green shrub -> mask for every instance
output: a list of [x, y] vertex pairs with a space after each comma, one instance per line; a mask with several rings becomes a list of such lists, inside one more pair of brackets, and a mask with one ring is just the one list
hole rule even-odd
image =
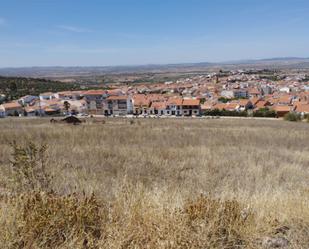
[[274, 110], [270, 110], [267, 108], [262, 108], [258, 110], [253, 113], [253, 117], [273, 117], [273, 118], [277, 116], [276, 112]]
[[296, 122], [301, 120], [301, 116], [299, 114], [292, 112], [287, 113], [284, 117], [284, 120], [289, 121], [291, 121]]
[[235, 111], [237, 110], [233, 111], [225, 110], [213, 109], [215, 110], [208, 110], [204, 112], [204, 115], [207, 116], [228, 116], [243, 117], [247, 117], [248, 115], [247, 111]]

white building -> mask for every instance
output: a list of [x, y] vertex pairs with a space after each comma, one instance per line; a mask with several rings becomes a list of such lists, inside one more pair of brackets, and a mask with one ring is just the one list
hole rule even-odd
[[183, 100], [180, 98], [171, 98], [167, 101], [166, 106], [165, 112], [164, 114], [168, 116], [181, 116], [182, 114], [182, 104]]
[[23, 109], [21, 105], [17, 102], [10, 102], [12, 103], [7, 103], [0, 105], [0, 114], [2, 117], [11, 116], [19, 116], [23, 114]]
[[230, 98], [228, 99], [233, 98], [234, 98], [234, 92], [230, 90], [224, 90], [221, 92], [221, 96], [225, 98]]
[[5, 111], [2, 105], [0, 105], [0, 118], [6, 117], [5, 116]]
[[290, 93], [290, 88], [288, 87], [283, 87], [279, 89], [280, 92], [289, 93]]
[[248, 98], [249, 94], [248, 95], [248, 90], [242, 89], [238, 89], [233, 91], [234, 93], [234, 98]]
[[55, 94], [51, 92], [45, 92], [47, 93], [43, 93], [39, 95], [40, 100], [51, 100], [55, 98]]
[[123, 115], [132, 114], [133, 112], [133, 102], [131, 97], [130, 96], [122, 95], [120, 96], [110, 96], [105, 99], [103, 104], [104, 114], [107, 115]]

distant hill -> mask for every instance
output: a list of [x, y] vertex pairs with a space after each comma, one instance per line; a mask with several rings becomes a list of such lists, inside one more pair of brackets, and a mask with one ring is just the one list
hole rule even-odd
[[276, 57], [278, 58], [273, 58], [263, 59], [259, 61], [296, 61], [305, 60], [309, 60], [309, 58], [305, 58], [293, 57]]
[[84, 77], [96, 75], [115, 74], [138, 73], [153, 73], [176, 72], [206, 71], [220, 68], [229, 69], [254, 68], [258, 69], [265, 68], [275, 68], [282, 69], [289, 68], [293, 69], [297, 68], [304, 69], [302, 68], [309, 69], [309, 58], [287, 57], [281, 58], [272, 58], [256, 60], [247, 60], [233, 61], [218, 63], [203, 62], [197, 63], [164, 64], [155, 64], [131, 66], [108, 66], [86, 67], [35, 67], [13, 68], [0, 68], [0, 75], [5, 76], [25, 77], [58, 79], [72, 77]]

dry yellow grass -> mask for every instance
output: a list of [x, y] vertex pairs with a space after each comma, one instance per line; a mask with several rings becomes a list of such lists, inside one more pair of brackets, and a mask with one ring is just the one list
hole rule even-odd
[[[309, 126], [305, 123], [292, 123], [280, 121], [172, 119], [144, 119], [133, 122], [123, 119], [107, 119], [105, 123], [86, 123], [79, 126], [60, 124], [50, 124], [47, 119], [8, 119], [0, 121], [1, 206], [0, 211], [0, 245], [4, 248], [261, 248], [276, 244], [265, 243], [265, 238], [286, 238], [289, 242], [287, 248], [309, 248]], [[10, 144], [14, 139], [21, 148], [32, 142], [38, 146], [47, 144], [46, 169], [53, 177], [49, 183], [52, 193], [44, 193], [37, 189], [22, 191], [23, 185], [16, 185], [16, 178], [12, 178], [12, 148]]]

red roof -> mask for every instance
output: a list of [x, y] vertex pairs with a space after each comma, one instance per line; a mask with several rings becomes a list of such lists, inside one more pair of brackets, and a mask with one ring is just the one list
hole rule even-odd
[[254, 95], [260, 95], [261, 93], [258, 89], [254, 88], [249, 90], [249, 94]]
[[199, 106], [200, 104], [200, 100], [198, 99], [184, 99], [182, 105], [185, 106]]
[[253, 105], [256, 105], [260, 100], [260, 98], [258, 97], [254, 97], [250, 99]]
[[102, 95], [106, 92], [103, 90], [90, 90], [88, 91], [84, 91], [83, 94], [86, 95]]
[[169, 98], [167, 104], [170, 105], [174, 105], [178, 106], [182, 105], [183, 100], [181, 99], [183, 98]]
[[134, 106], [146, 106], [148, 107], [150, 103], [150, 101], [147, 96], [147, 95], [142, 94], [138, 94], [133, 96]]
[[227, 104], [225, 103], [219, 103], [215, 104], [212, 108], [212, 109], [216, 109], [221, 110], [226, 109]]
[[212, 105], [210, 104], [205, 104], [207, 103], [201, 105], [201, 107], [202, 110], [208, 110], [212, 109]]
[[19, 109], [23, 107], [18, 103], [16, 102], [10, 102], [12, 103], [6, 103], [2, 105], [6, 110]]
[[239, 103], [240, 106], [246, 106], [251, 103], [252, 103], [250, 100], [246, 99], [240, 99], [238, 103]]
[[119, 89], [110, 89], [112, 90], [108, 90], [106, 91], [108, 95], [119, 95], [123, 92]]
[[166, 107], [166, 102], [152, 102], [151, 107], [158, 110], [159, 109], [165, 109]]
[[227, 106], [223, 109], [231, 111], [236, 109], [239, 105], [238, 103], [229, 103], [225, 105]]
[[285, 103], [289, 104], [291, 101], [291, 96], [287, 95], [283, 95], [282, 97], [281, 95], [278, 102], [281, 103]]
[[277, 112], [288, 112], [293, 111], [291, 110], [295, 108], [292, 107], [287, 105], [278, 105], [274, 106], [271, 108]]
[[40, 110], [40, 108], [36, 106], [31, 106], [33, 107], [26, 107], [25, 110], [27, 113], [32, 112], [34, 112]]
[[110, 96], [106, 99], [109, 100], [126, 100], [129, 98], [125, 95], [120, 95], [122, 96]]
[[237, 103], [218, 103], [216, 104], [211, 108], [213, 109], [224, 110], [222, 109], [226, 110], [230, 110], [228, 111], [234, 110], [240, 105]]
[[258, 109], [264, 108], [265, 107], [269, 105], [269, 102], [264, 100], [262, 100], [258, 101], [255, 105], [255, 108]]
[[309, 104], [300, 104], [296, 106], [296, 111], [300, 113], [309, 113]]

